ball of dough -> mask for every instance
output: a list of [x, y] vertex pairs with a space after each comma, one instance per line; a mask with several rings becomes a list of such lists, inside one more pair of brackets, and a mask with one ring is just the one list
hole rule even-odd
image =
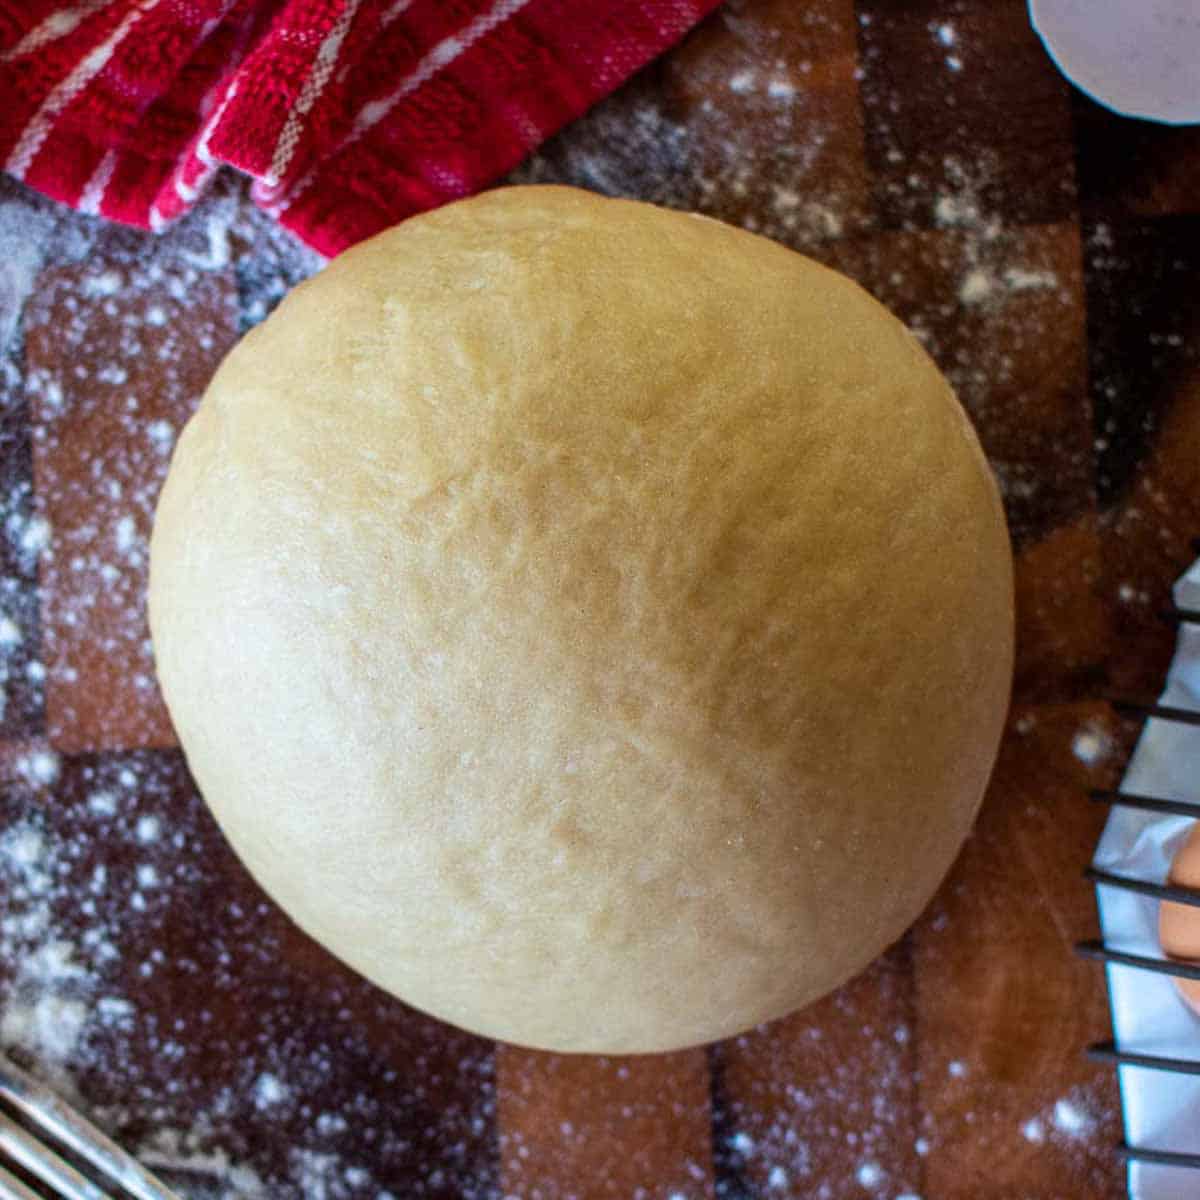
[[850, 280], [772, 242], [711, 220], [563, 188], [504, 188], [414, 219], [353, 249], [298, 289], [227, 357], [176, 449], [153, 532], [150, 613], [162, 687], [199, 788], [245, 865], [301, 927], [368, 978], [420, 1009], [484, 1035], [559, 1051], [652, 1052], [721, 1038], [804, 1005], [853, 975], [903, 932], [929, 899], [967, 835], [993, 763], [1007, 702], [1013, 653], [1011, 556], [998, 493], [973, 431], [945, 381], [905, 327]]

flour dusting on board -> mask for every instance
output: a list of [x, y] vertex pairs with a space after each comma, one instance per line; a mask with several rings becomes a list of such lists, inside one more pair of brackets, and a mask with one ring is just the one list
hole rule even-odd
[[[746, 228], [805, 250], [866, 228], [871, 223], [863, 180], [846, 174], [841, 165], [847, 155], [846, 126], [824, 108], [829, 85], [816, 56], [830, 39], [853, 37], [852, 24], [819, 8], [797, 9], [797, 20], [810, 32], [812, 49], [785, 47], [769, 28], [761, 28], [736, 1], [721, 7], [711, 20], [733, 33], [720, 53], [690, 59], [688, 74], [663, 85], [648, 75], [636, 79], [571, 125], [568, 136], [550, 140], [512, 174], [514, 183], [569, 183], [611, 195], [630, 196], [689, 211], [717, 214]], [[848, 58], [843, 63], [847, 83], [853, 70]]]
[[177, 750], [132, 749], [174, 742], [155, 690], [144, 608], [148, 539], [153, 509], [175, 440], [221, 356], [239, 332], [261, 319], [320, 262], [246, 202], [240, 185], [226, 181], [178, 228], [158, 239], [71, 215], [8, 182], [0, 188], [0, 735], [0, 894], [0, 1046], [77, 1103], [191, 1200], [344, 1200], [494, 1195], [488, 1116], [494, 1107], [491, 1056], [477, 1039], [445, 1034], [326, 959], [268, 904], [235, 861], [201, 804]]
[[[301, 1199], [448, 1197], [481, 1200], [529, 1185], [539, 1164], [519, 1136], [494, 1134], [495, 1087], [489, 1050], [469, 1037], [452, 1041], [332, 965], [265, 904], [228, 853], [193, 792], [177, 752], [129, 749], [168, 742], [155, 696], [142, 605], [150, 511], [171, 450], [212, 364], [233, 335], [258, 321], [318, 263], [225, 184], [181, 227], [159, 240], [100, 226], [5, 184], [0, 195], [0, 730], [28, 738], [0, 760], [0, 961], [23, 964], [0, 980], [0, 1043], [77, 1101], [190, 1198]], [[1036, 354], [1050, 330], [1070, 325], [1079, 290], [1077, 266], [1049, 228], [1013, 229], [988, 204], [988, 154], [946, 164], [935, 189], [906, 161], [907, 148], [875, 113], [873, 148], [919, 217], [883, 225], [860, 161], [861, 109], [855, 95], [843, 113], [820, 56], [801, 47], [830, 37], [829, 18], [815, 8], [798, 14], [806, 32], [784, 53], [765, 41], [748, 5], [729, 0], [715, 17], [734, 44], [683, 72], [668, 61], [597, 108], [526, 163], [516, 180], [565, 182], [721, 215], [841, 266], [903, 315], [986, 426], [1002, 431], [994, 458], [1018, 539], [1036, 537], [1049, 483], [1039, 466], [1045, 429], [1023, 426], [1020, 399], [1047, 374]], [[918, 1078], [919, 1024], [875, 1025], [846, 994], [821, 1019], [844, 1043], [799, 1019], [802, 1053], [742, 1082], [736, 1101], [714, 1089], [716, 1193], [724, 1200], [755, 1196], [917, 1198], [965, 1131], [987, 1130], [996, 1158], [1019, 1149], [1075, 1155], [1082, 1175], [1104, 1154], [1112, 1117], [1101, 1089], [1076, 1089], [1003, 1125], [986, 1106], [993, 1073], [964, 1049]], [[956, 17], [925, 30], [946, 83], [969, 78], [982, 57]], [[961, 1088], [961, 1112], [909, 1127], [913, 1084], [933, 1094]], [[705, 1195], [707, 1165], [690, 1160], [668, 1200]], [[727, 1048], [724, 1072], [765, 1053], [751, 1034]], [[568, 1149], [598, 1133], [566, 1122], [560, 1132]], [[97, 695], [90, 656], [118, 667]], [[928, 953], [948, 919], [936, 912], [921, 933]], [[620, 1141], [641, 1115], [630, 1111], [605, 1132]], [[47, 732], [78, 745], [60, 756], [39, 736]], [[1096, 753], [1087, 738], [1073, 749], [1084, 763]]]
[[140, 751], [68, 758], [52, 786], [28, 781], [11, 756], [0, 760], [4, 831], [0, 838], [0, 961], [19, 966], [0, 983], [0, 1044], [86, 1110], [189, 1198], [373, 1198], [395, 1195], [489, 1196], [488, 1117], [494, 1105], [491, 1058], [485, 1045], [464, 1035], [446, 1036], [320, 956], [260, 895], [234, 862], [192, 788], [177, 751]]

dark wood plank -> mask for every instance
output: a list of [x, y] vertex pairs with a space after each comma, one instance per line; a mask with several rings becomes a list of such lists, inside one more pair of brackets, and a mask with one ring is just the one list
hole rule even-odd
[[986, 209], [1013, 223], [1055, 223], [1071, 219], [1075, 211], [1074, 158], [1068, 86], [1052, 64], [1030, 26], [1025, 0], [858, 0], [868, 158], [882, 218], [889, 226], [933, 227], [941, 203], [968, 187], [980, 196]]
[[1095, 931], [1093, 890], [1080, 877], [1107, 814], [1086, 799], [1089, 786], [1110, 786], [1119, 776], [1129, 735], [1104, 704], [1080, 704], [1015, 708], [984, 809], [963, 854], [914, 934], [917, 1005], [917, 1049], [927, 1194], [940, 1200], [1006, 1200], [1016, 1194], [1096, 1200], [1124, 1195], [1123, 1173], [1110, 1149], [1121, 1133], [1116, 1078], [1082, 1059], [1081, 1047], [1107, 1035], [1108, 1016], [1101, 969], [1074, 956], [1072, 942]]
[[819, 0], [801, 5], [785, 0], [724, 4], [673, 52], [542, 147], [511, 178], [516, 182], [562, 182], [712, 214], [800, 248], [870, 229], [875, 219], [865, 158], [857, 76], [856, 26], [852, 0]]
[[866, 164], [859, 91], [855, 12], [852, 0], [818, 0], [798, 6], [790, 0], [762, 0], [754, 5], [724, 6], [668, 60], [667, 76], [694, 143], [688, 166], [699, 193], [692, 206], [799, 248], [862, 232], [875, 224]]
[[44, 726], [44, 696], [39, 658], [40, 626], [36, 591], [40, 528], [35, 515], [28, 403], [24, 394], [23, 311], [38, 279], [53, 218], [40, 207], [27, 209], [19, 203], [3, 204], [12, 186], [0, 183], [0, 738], [38, 735]]
[[973, 197], [961, 198], [943, 212], [945, 228], [928, 232], [890, 233], [829, 245], [819, 257], [856, 278], [910, 326], [948, 377], [971, 416], [1000, 483], [1017, 547], [1036, 540], [1079, 512], [1094, 510], [1092, 451], [1093, 431], [1085, 377], [1085, 327], [1078, 229], [1074, 224], [1010, 228]]
[[716, 1161], [718, 1196], [809, 1197], [856, 1200], [864, 1195], [912, 1195], [920, 1191], [921, 1166], [917, 1149], [917, 1095], [912, 975], [908, 944], [903, 942], [838, 991], [795, 1015], [714, 1047]]
[[46, 672], [47, 731], [54, 746], [66, 751], [172, 745], [176, 739], [157, 691], [144, 609], [149, 537], [154, 508], [175, 438], [236, 333], [235, 283], [229, 267], [143, 242], [131, 253], [123, 239], [106, 252], [102, 245], [85, 265], [50, 268], [42, 276], [26, 316], [27, 391], [32, 427], [38, 529], [45, 543], [41, 558], [43, 661]]
[[1133, 478], [1155, 435], [1162, 414], [1200, 366], [1200, 310], [1193, 285], [1200, 269], [1200, 219], [1199, 215], [1148, 220], [1094, 220], [1085, 228], [1085, 262], [1088, 324], [1088, 368], [1096, 421], [1097, 479], [1101, 503], [1106, 506], [1116, 503]]
[[1126, 215], [1159, 216], [1200, 212], [1200, 128], [1193, 126], [1175, 127], [1120, 117], [1073, 88], [1072, 103], [1081, 208], [1092, 218]]
[[1020, 704], [1042, 703], [1069, 698], [1102, 695], [1107, 685], [1108, 662], [1115, 642], [1112, 608], [1104, 594], [1101, 521], [1095, 513], [1087, 512], [1049, 532], [1042, 540], [1024, 547], [1015, 562], [1017, 647], [1014, 695]]
[[1115, 639], [1109, 669], [1111, 690], [1118, 695], [1141, 697], [1158, 694], [1176, 643], [1176, 629], [1161, 618], [1170, 601], [1172, 584], [1195, 558], [1193, 543], [1200, 532], [1200, 367], [1176, 379], [1170, 403], [1158, 417], [1159, 426], [1153, 450], [1140, 466], [1137, 477], [1122, 500], [1105, 516], [1103, 544], [1103, 591], [1114, 612]]
[[1200, 308], [1193, 284], [1200, 266], [1200, 215], [1142, 220], [1098, 220], [1089, 226], [1086, 248], [1091, 388], [1096, 409], [1098, 478], [1106, 510], [1102, 526], [1103, 588], [1116, 632], [1109, 668], [1110, 686], [1115, 693], [1142, 696], [1158, 692], [1175, 644], [1175, 630], [1160, 619], [1175, 580], [1193, 559], [1192, 540], [1200, 535]]
[[270, 1196], [285, 1200], [427, 1196], [452, 1200], [491, 1200], [497, 1193], [492, 1046], [414, 1012], [357, 977], [299, 932], [266, 898], [235, 859], [197, 796], [178, 750], [60, 756], [43, 741], [0, 746], [0, 1035], [5, 1045], [77, 1100], [111, 1132], [197, 1196]]
[[502, 1188], [504, 1195], [551, 1200], [603, 1200], [638, 1196], [645, 1200], [703, 1200], [714, 1196], [708, 1061], [703, 1049], [640, 1057], [562, 1056], [502, 1045], [497, 1052], [498, 1119]]

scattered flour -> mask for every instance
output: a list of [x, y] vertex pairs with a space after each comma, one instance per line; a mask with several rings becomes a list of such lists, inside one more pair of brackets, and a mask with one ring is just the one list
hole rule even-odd
[[[0, 188], [0, 284], [0, 403], [27, 405], [29, 421], [38, 485], [35, 497], [27, 458], [15, 460], [16, 474], [0, 474], [0, 525], [9, 558], [19, 570], [0, 577], [0, 613], [8, 623], [0, 640], [0, 725], [43, 727], [56, 742], [66, 731], [79, 731], [94, 744], [135, 745], [162, 741], [150, 722], [163, 720], [140, 697], [154, 695], [152, 654], [145, 627], [144, 598], [152, 511], [179, 428], [194, 407], [208, 372], [236, 331], [263, 319], [286, 291], [322, 262], [245, 201], [244, 186], [232, 180], [215, 189], [199, 208], [167, 236], [156, 240], [58, 209], [9, 183]], [[77, 661], [88, 657], [124, 665], [135, 696], [110, 696], [96, 705]], [[56, 267], [33, 286], [43, 260]], [[154, 356], [152, 387], [146, 383], [149, 357]], [[92, 714], [80, 724], [80, 708]]]
[[64, 1065], [77, 1046], [88, 1020], [88, 967], [78, 959], [78, 947], [61, 932], [54, 920], [54, 906], [60, 895], [63, 864], [58, 849], [32, 820], [10, 824], [0, 839], [0, 884], [7, 899], [0, 925], [0, 961], [18, 964], [0, 1015], [0, 1046], [21, 1049], [43, 1064], [48, 1075], [60, 1078]]
[[51, 529], [49, 521], [44, 516], [34, 515], [17, 526], [17, 535], [15, 540], [19, 549], [24, 555], [35, 559], [44, 554], [50, 545]]
[[1005, 284], [1011, 291], [1022, 291], [1057, 288], [1059, 282], [1057, 276], [1051, 271], [1029, 269], [1018, 266], [1012, 266], [1005, 269], [1002, 279]]
[[[712, 1119], [719, 1139], [714, 1148], [719, 1196], [764, 1195], [851, 1197], [865, 1191], [892, 1199], [896, 1193], [920, 1191], [920, 1179], [910, 1157], [908, 1108], [916, 1044], [907, 1025], [878, 1021], [878, 1007], [898, 1004], [906, 984], [897, 966], [885, 958], [874, 969], [870, 987], [850, 987], [831, 996], [820, 1022], [806, 1025], [801, 1018], [789, 1025], [788, 1038], [802, 1049], [807, 1065], [800, 1069], [786, 1052], [777, 1066], [760, 1057], [756, 1062], [755, 1077], [746, 1092], [718, 1107]], [[731, 1054], [749, 1052], [755, 1041], [750, 1034], [733, 1040]], [[864, 1086], [861, 1063], [871, 1063], [871, 1085]], [[769, 1043], [756, 1048], [759, 1055], [770, 1054]]]
[[268, 1108], [281, 1103], [288, 1099], [290, 1093], [288, 1088], [275, 1075], [268, 1073], [264, 1073], [259, 1076], [254, 1085], [254, 1098], [256, 1106], [261, 1109]]
[[[955, 190], [938, 195], [933, 202], [933, 216], [936, 227], [948, 230], [958, 230], [966, 235], [963, 272], [960, 277], [957, 295], [960, 304], [968, 308], [1000, 305], [1021, 292], [1059, 289], [1060, 281], [1053, 271], [1012, 261], [1011, 237], [998, 216], [984, 211], [981, 199], [981, 177], [954, 160], [947, 160], [947, 176], [955, 185]], [[952, 69], [961, 69], [961, 62], [951, 57], [946, 62]]]
[[194, 1147], [199, 1140], [193, 1133], [169, 1129], [156, 1131], [138, 1150], [139, 1158], [152, 1170], [169, 1172], [173, 1175], [193, 1176], [217, 1185], [224, 1200], [266, 1200], [270, 1193], [260, 1176], [249, 1167], [233, 1163], [227, 1154], [219, 1150], [198, 1151]]
[[746, 1155], [753, 1153], [755, 1147], [753, 1139], [747, 1134], [739, 1131], [732, 1136], [729, 1140], [730, 1147], [739, 1154]]
[[1081, 1137], [1087, 1135], [1094, 1128], [1095, 1119], [1078, 1100], [1068, 1097], [1059, 1100], [1054, 1104], [1053, 1119], [1055, 1129], [1071, 1137]]
[[[281, 988], [279, 937], [287, 928], [246, 881], [235, 885], [232, 859], [188, 782], [180, 756], [174, 750], [63, 758], [52, 783], [19, 773], [18, 758], [0, 759], [0, 900], [0, 962], [20, 965], [0, 977], [0, 1049], [22, 1059], [162, 1173], [185, 1200], [375, 1200], [388, 1191], [372, 1166], [390, 1163], [410, 1185], [392, 1195], [444, 1194], [432, 1180], [440, 1175], [446, 1192], [475, 1200], [490, 1196], [488, 1118], [494, 1107], [490, 1054], [468, 1038], [439, 1065], [417, 1047], [408, 1052], [404, 1084], [378, 1056], [394, 1037], [363, 1042], [362, 1023], [378, 1025], [385, 1011], [401, 1037], [410, 1021], [349, 973], [332, 974], [326, 997], [312, 994], [311, 975], [301, 975], [303, 1000]], [[420, 1117], [421, 1140], [414, 1142], [412, 1104], [420, 1114], [422, 1089], [441, 1072], [462, 1076], [463, 1108], [450, 1104], [433, 1124]], [[196, 912], [216, 917], [196, 927]], [[247, 1013], [245, 995], [260, 997]]]
[[1106, 758], [1111, 749], [1110, 740], [1103, 729], [1093, 726], [1087, 726], [1076, 733], [1072, 740], [1072, 751], [1075, 757], [1086, 766], [1095, 766]]
[[1057, 288], [1059, 282], [1057, 276], [1052, 272], [1021, 267], [1006, 267], [997, 275], [984, 266], [971, 266], [963, 276], [959, 288], [958, 297], [963, 306], [976, 306], [991, 302], [1008, 293]]
[[154, 815], [147, 814], [138, 818], [136, 826], [136, 836], [138, 841], [144, 844], [149, 844], [157, 841], [161, 834], [161, 821]]
[[0, 650], [10, 650], [20, 645], [23, 637], [21, 630], [13, 620], [6, 615], [0, 615]]
[[862, 1187], [873, 1190], [877, 1189], [882, 1186], [886, 1178], [886, 1174], [878, 1164], [873, 1162], [865, 1162], [859, 1166], [856, 1172], [856, 1180]]
[[[67, 212], [0, 180], [0, 415], [27, 404], [33, 446], [0, 443], [0, 736], [0, 805], [0, 1004], [0, 1049], [27, 1064], [163, 1174], [185, 1200], [415, 1200], [427, 1194], [481, 1200], [494, 1194], [489, 1119], [494, 1107], [491, 1057], [473, 1039], [426, 1044], [412, 1017], [346, 972], [331, 969], [325, 994], [312, 993], [312, 970], [291, 971], [279, 945], [289, 937], [302, 959], [314, 953], [269, 909], [228, 852], [189, 784], [177, 750], [58, 754], [43, 737], [77, 730], [76, 696], [88, 700], [88, 655], [129, 664], [137, 711], [121, 725], [92, 730], [97, 744], [135, 745], [154, 676], [143, 611], [147, 540], [157, 490], [179, 430], [205, 380], [184, 367], [189, 342], [217, 356], [229, 336], [204, 316], [231, 295], [237, 310], [223, 321], [247, 329], [321, 262], [248, 204], [242, 183], [229, 180], [165, 238], [150, 238]], [[435, 1079], [439, 1096], [460, 1095], [429, 1120], [425, 1089]], [[79, 420], [89, 428], [86, 456], [71, 459]], [[404, 1078], [386, 1059], [394, 1046], [403, 1046]], [[145, 391], [148, 354], [154, 354], [154, 394]], [[54, 352], [37, 361], [30, 348], [38, 338]], [[109, 322], [103, 340], [92, 333], [98, 313]], [[404, 1182], [390, 1189], [376, 1168]], [[42, 467], [32, 488], [30, 454]], [[101, 714], [120, 705], [105, 694]], [[43, 262], [57, 269], [37, 283]]]
[[989, 299], [993, 294], [994, 287], [992, 279], [984, 268], [972, 267], [963, 277], [958, 294], [961, 303], [968, 306], [980, 304]]
[[[685, 110], [649, 77], [636, 78], [571, 125], [569, 133], [545, 144], [508, 178], [515, 183], [565, 182], [609, 194], [634, 196], [684, 210], [721, 215], [749, 229], [801, 248], [813, 247], [869, 227], [874, 218], [862, 186], [836, 167], [841, 145], [832, 138], [833, 118], [813, 101], [808, 79], [814, 68], [801, 39], [788, 55], [774, 30], [747, 21], [734, 5], [720, 8], [713, 19], [735, 32], [737, 53], [692, 61]], [[804, 18], [818, 25], [828, 19], [815, 10]]]
[[1027, 1142], [1037, 1145], [1051, 1142], [1061, 1146], [1073, 1146], [1090, 1141], [1097, 1130], [1099, 1122], [1093, 1098], [1081, 1089], [1076, 1089], [1054, 1102], [1048, 1111], [1030, 1117], [1021, 1124], [1020, 1133]]

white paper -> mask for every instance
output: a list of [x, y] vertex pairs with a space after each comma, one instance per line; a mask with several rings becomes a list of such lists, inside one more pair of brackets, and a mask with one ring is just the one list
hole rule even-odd
[[[1170, 977], [1141, 969], [1109, 964], [1107, 974], [1114, 1038], [1120, 1050], [1200, 1061], [1200, 1019], [1180, 998]], [[1122, 1065], [1118, 1070], [1123, 1105], [1126, 1143], [1135, 1147], [1200, 1154], [1200, 1077]], [[1123, 792], [1194, 802], [1200, 819], [1200, 728], [1151, 718], [1146, 724], [1121, 785]], [[1106, 871], [1164, 883], [1172, 856], [1192, 823], [1191, 819], [1114, 807], [1095, 852], [1094, 865]], [[1107, 946], [1144, 956], [1162, 957], [1157, 936], [1158, 902], [1154, 898], [1099, 884], [1097, 890], [1101, 929]], [[1129, 1171], [1129, 1191], [1134, 1200], [1196, 1200], [1200, 1195], [1200, 1171], [1133, 1162]], [[1200, 711], [1200, 626], [1184, 623], [1161, 704]], [[1200, 609], [1200, 561], [1176, 584], [1175, 597], [1179, 607]]]

